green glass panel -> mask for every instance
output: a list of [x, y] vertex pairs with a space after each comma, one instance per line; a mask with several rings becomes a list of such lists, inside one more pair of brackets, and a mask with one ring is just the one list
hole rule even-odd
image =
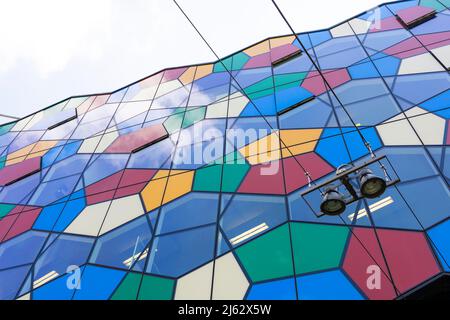
[[152, 276], [144, 276], [141, 286], [139, 294], [139, 300], [170, 300], [172, 299], [175, 286], [175, 281], [170, 279], [161, 278]]
[[4, 204], [0, 204], [0, 220], [2, 219], [10, 212], [15, 208], [15, 205]]
[[225, 158], [226, 163], [224, 167], [224, 171], [222, 185], [222, 192], [236, 192], [240, 185], [243, 180], [247, 174], [251, 167], [244, 159], [238, 151], [233, 154], [227, 155]]
[[227, 72], [232, 70], [232, 57], [230, 57], [228, 58], [223, 60], [216, 63], [214, 66], [213, 72], [215, 73], [222, 72]]
[[205, 118], [206, 108], [204, 107], [200, 107], [202, 108], [195, 108], [197, 109], [187, 111], [184, 118], [183, 124], [183, 128], [186, 128], [204, 119]]
[[198, 169], [195, 174], [195, 177], [193, 189], [195, 191], [203, 191], [220, 192], [220, 183], [222, 172], [222, 165], [213, 165], [200, 169]]
[[12, 129], [15, 124], [16, 123], [11, 123], [13, 124], [3, 125], [5, 126], [0, 126], [0, 135], [2, 135], [8, 132]]
[[116, 290], [111, 299], [112, 300], [135, 300], [137, 299], [137, 295], [142, 277], [142, 275], [141, 274], [133, 273], [129, 273], [125, 278], [121, 284]]
[[289, 226], [286, 224], [252, 241], [237, 249], [236, 252], [242, 264], [253, 282], [258, 282], [267, 280], [293, 276], [293, 267], [289, 231]]
[[300, 86], [303, 81], [307, 75], [307, 73], [291, 73], [293, 74], [277, 75], [274, 77], [275, 81], [275, 85], [277, 88], [277, 90], [287, 89], [289, 88], [296, 87]]
[[347, 227], [297, 223], [293, 223], [291, 227], [295, 267], [297, 274], [302, 274], [339, 267], [347, 240], [349, 231]]
[[0, 169], [1, 169], [5, 166], [6, 160], [6, 156], [2, 156], [4, 157], [0, 157]]
[[244, 90], [247, 95], [251, 100], [260, 98], [274, 93], [274, 81], [272, 77], [270, 77], [250, 86], [245, 89]]
[[421, 6], [424, 6], [432, 8], [439, 12], [444, 10], [447, 8], [441, 3], [445, 3], [444, 2], [440, 3], [439, 1], [433, 0], [421, 0], [420, 3]]
[[[242, 181], [250, 169], [250, 165], [243, 159], [239, 152], [235, 152], [225, 156], [225, 165], [211, 165], [196, 171], [193, 190], [195, 191], [226, 192], [236, 192]], [[222, 163], [224, 159], [219, 159], [216, 163]], [[222, 181], [222, 188], [221, 185], [221, 179]], [[223, 175], [221, 174], [223, 169]]]
[[239, 53], [233, 56], [233, 70], [241, 70], [249, 60], [250, 58], [248, 55], [242, 52]]
[[184, 115], [184, 111], [183, 113], [179, 113], [171, 116], [164, 122], [164, 126], [169, 134], [171, 134], [179, 130], [180, 130], [182, 122], [183, 122]]

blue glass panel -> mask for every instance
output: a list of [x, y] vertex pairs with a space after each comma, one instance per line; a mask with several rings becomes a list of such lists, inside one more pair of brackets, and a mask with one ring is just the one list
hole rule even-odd
[[219, 73], [213, 73], [194, 82], [194, 86], [192, 90], [194, 92], [201, 91], [226, 84], [229, 82], [230, 77], [228, 72], [221, 72]]
[[[324, 130], [321, 138], [316, 148], [316, 152], [332, 165], [337, 168], [339, 166], [350, 162], [347, 149], [347, 147], [353, 160], [356, 160], [370, 153], [355, 128], [342, 128], [347, 146], [345, 144], [341, 134], [341, 130], [336, 128], [329, 128]], [[381, 142], [374, 128], [360, 128], [360, 132], [364, 137], [370, 143], [373, 150], [376, 150], [382, 147]]]
[[22, 267], [16, 268], [4, 271], [0, 271], [0, 300], [14, 300], [19, 291], [21, 286], [25, 279], [30, 268], [30, 266], [24, 266]]
[[226, 119], [215, 119], [213, 120], [204, 120], [186, 128], [181, 131], [178, 141], [177, 146], [187, 145], [204, 141], [210, 142], [211, 138], [217, 137], [221, 137], [225, 135]]
[[354, 212], [351, 214], [355, 216], [356, 224], [371, 227], [372, 224], [367, 213], [367, 208], [369, 207], [375, 226], [379, 227], [415, 230], [422, 230], [422, 227], [415, 217], [413, 213], [396, 189], [393, 187], [387, 189], [385, 193], [379, 198], [367, 201], [367, 207], [364, 207], [360, 208], [366, 212]]
[[393, 88], [394, 94], [405, 99], [411, 103], [411, 106], [419, 104], [444, 91], [450, 88], [450, 76], [446, 71], [441, 73], [435, 73], [412, 75], [397, 77]]
[[428, 228], [433, 225], [450, 217], [450, 191], [444, 181], [439, 177], [429, 178], [413, 182], [409, 182], [404, 184], [400, 184], [399, 188], [408, 203], [424, 227], [424, 228]]
[[288, 279], [275, 281], [253, 285], [247, 297], [247, 300], [295, 300], [297, 299], [296, 295], [295, 278]]
[[[311, 61], [307, 56], [308, 55], [304, 54], [300, 56], [285, 63], [279, 65], [274, 68], [274, 74], [277, 75], [289, 73], [304, 72], [310, 71], [313, 66], [312, 62]], [[302, 41], [304, 45], [307, 45], [307, 43], [303, 41]]]
[[198, 92], [192, 92], [189, 98], [189, 106], [202, 106], [210, 104], [219, 100], [229, 95], [230, 86], [227, 82], [227, 84], [218, 87], [210, 88], [210, 89]]
[[382, 144], [376, 132], [375, 128], [360, 128], [359, 133], [356, 129], [348, 128], [344, 128], [342, 132], [345, 132], [344, 137], [352, 159], [358, 159], [364, 156], [370, 154], [362, 139], [360, 133], [363, 135], [364, 139], [370, 143], [372, 150], [376, 151], [382, 147]]
[[300, 87], [289, 88], [291, 89], [281, 90], [277, 90], [276, 95], [276, 100], [277, 112], [281, 112], [288, 108], [289, 108], [313, 96], [309, 91]]
[[432, 241], [432, 245], [444, 268], [448, 272], [450, 272], [450, 243], [449, 239], [450, 231], [450, 220], [447, 221], [435, 227], [428, 231], [428, 234]]
[[127, 168], [134, 169], [132, 168], [141, 169], [170, 169], [170, 159], [172, 154], [175, 149], [175, 145], [173, 143], [170, 139], [166, 139], [150, 147], [144, 149], [134, 154], [132, 154], [129, 162]]
[[130, 87], [129, 87], [118, 91], [112, 94], [111, 95], [109, 98], [107, 103], [117, 103], [121, 102], [125, 94]]
[[30, 205], [45, 206], [67, 196], [73, 192], [76, 185], [81, 177], [78, 175], [60, 179], [45, 183], [40, 184], [34, 195], [30, 201]]
[[158, 225], [157, 234], [162, 234], [200, 226], [216, 222], [218, 211], [219, 194], [212, 194], [192, 193], [178, 200], [177, 200], [162, 208]]
[[84, 173], [84, 178], [86, 186], [90, 185], [124, 169], [126, 165], [129, 155], [108, 155], [102, 154], [96, 158], [91, 161]]
[[42, 158], [42, 167], [45, 168], [49, 167], [56, 159], [61, 152], [64, 146], [63, 145], [59, 145], [57, 146], [52, 148], [48, 151], [46, 153]]
[[140, 260], [145, 259], [147, 255], [144, 251], [148, 245], [152, 234], [146, 217], [143, 217], [100, 237], [93, 251], [92, 256], [90, 261], [97, 264], [125, 269], [129, 269], [138, 259]]
[[248, 104], [239, 117], [254, 117], [263, 115], [264, 116], [272, 116], [278, 114], [275, 105], [275, 100], [274, 95], [270, 95], [262, 98], [254, 99], [250, 102]]
[[447, 119], [450, 119], [450, 90], [448, 90], [443, 93], [421, 104], [420, 106], [425, 109], [429, 111], [436, 111], [435, 114]]
[[47, 237], [46, 233], [30, 231], [0, 245], [0, 269], [4, 269], [26, 264], [32, 263], [38, 254]]
[[419, 5], [419, 1], [415, 0], [411, 1], [400, 1], [400, 2], [387, 5], [388, 8], [395, 14], [399, 12], [401, 10], [409, 8], [415, 6]]
[[442, 13], [438, 13], [435, 18], [412, 29], [412, 31], [415, 35], [419, 35], [431, 33], [443, 32], [447, 32], [449, 31], [450, 19], [450, 15]]
[[[390, 94], [377, 97], [369, 98], [366, 100], [349, 104], [344, 104], [345, 110], [338, 104], [335, 104], [338, 117], [342, 126], [351, 126], [355, 123], [364, 126], [371, 126], [376, 125], [395, 116], [401, 111], [396, 102]], [[347, 114], [348, 112], [351, 116], [351, 120]]]
[[19, 133], [15, 132], [8, 132], [10, 133], [5, 133], [1, 135], [0, 136], [0, 146], [6, 146], [10, 144], [15, 138]]
[[438, 173], [430, 159], [422, 147], [401, 147], [397, 148], [386, 148], [381, 152], [386, 155], [397, 173], [402, 182], [406, 182], [412, 180], [437, 175]]
[[[76, 291], [75, 289], [70, 289], [68, 284], [76, 284], [76, 280], [72, 274], [66, 274], [38, 288], [33, 291], [33, 300], [71, 300]], [[83, 272], [84, 268], [83, 266], [80, 270], [80, 272]], [[81, 282], [81, 288], [83, 288], [83, 282]]]
[[316, 98], [315, 100], [310, 102], [295, 109], [286, 113], [279, 117], [281, 129], [312, 128], [321, 128], [325, 127], [327, 122], [333, 111], [331, 105], [323, 101], [322, 99]]
[[206, 227], [155, 238], [148, 263], [147, 272], [159, 275], [174, 277], [179, 277], [187, 273], [197, 267], [207, 262], [212, 260], [214, 256], [215, 237], [216, 225]]
[[[263, 224], [267, 224], [266, 232], [284, 223], [287, 219], [287, 214], [284, 197], [265, 196], [241, 195], [229, 196], [231, 195], [223, 195], [222, 212], [220, 225], [226, 237], [230, 240], [242, 234], [247, 231]], [[244, 241], [235, 244], [240, 245], [252, 239], [249, 238]]]
[[367, 58], [363, 60], [363, 63], [359, 63], [350, 67], [349, 72], [353, 79], [370, 78], [383, 76], [384, 77], [396, 75], [401, 61], [400, 59], [381, 53], [377, 53], [370, 58], [372, 59]]
[[79, 174], [79, 173], [83, 172], [91, 157], [90, 155], [76, 155], [59, 162], [53, 165], [45, 177], [43, 182], [47, 182], [53, 180], [65, 177], [69, 175]]
[[43, 209], [35, 223], [33, 227], [36, 229], [41, 230], [56, 231], [61, 232], [66, 229], [69, 224], [78, 216], [86, 206], [86, 202], [84, 196], [84, 191], [82, 190], [72, 195], [75, 200], [64, 202], [66, 201], [62, 201], [54, 205], [48, 206]]
[[121, 271], [104, 268], [93, 266], [86, 266], [83, 273], [81, 280], [82, 285], [81, 289], [76, 291], [74, 298], [74, 300], [107, 300], [112, 294], [126, 273]]
[[[299, 38], [306, 50], [307, 50], [311, 49], [312, 45], [309, 34], [300, 34], [302, 35], [297, 35], [297, 38]], [[293, 43], [293, 45], [303, 50], [302, 46], [300, 44], [298, 39], [294, 39], [296, 40]], [[327, 40], [327, 36], [326, 36], [321, 39]], [[320, 38], [320, 36], [316, 36], [316, 39]], [[319, 42], [321, 42], [320, 40]]]
[[46, 130], [50, 127], [58, 124], [68, 120], [76, 116], [76, 112], [75, 109], [67, 109], [69, 110], [57, 111], [52, 114], [49, 114], [48, 112], [43, 114], [44, 116], [41, 120], [30, 127], [29, 130]]
[[36, 262], [34, 269], [34, 281], [41, 279], [51, 273], [57, 273], [58, 275], [62, 275], [68, 272], [68, 268], [72, 266], [80, 266], [85, 264], [90, 252], [94, 239], [90, 238], [68, 235], [60, 235], [52, 241]]
[[398, 43], [411, 37], [408, 31], [402, 29], [397, 30], [387, 31], [381, 32], [377, 32], [366, 34], [368, 35], [361, 36], [364, 46], [378, 51], [382, 51]]
[[238, 72], [233, 72], [233, 76], [234, 78], [241, 88], [246, 88], [254, 84], [267, 78], [272, 76], [272, 73], [271, 68], [258, 68], [254, 69], [242, 70]]
[[39, 185], [40, 181], [40, 174], [38, 173], [19, 181], [11, 185], [5, 187], [1, 190], [0, 195], [0, 202], [7, 203], [23, 204], [27, 204], [29, 200], [33, 193]]
[[43, 209], [40, 214], [33, 226], [34, 229], [41, 230], [45, 230], [52, 231], [54, 224], [57, 220], [61, 212], [64, 208], [65, 207], [65, 203], [59, 203], [59, 204], [48, 206]]
[[82, 143], [82, 141], [69, 141], [64, 147], [60, 154], [58, 156], [56, 160], [56, 161], [60, 161], [65, 159], [71, 156], [76, 154]]
[[379, 73], [378, 72], [372, 63], [368, 62], [364, 63], [359, 63], [352, 66], [348, 68], [349, 73], [352, 79], [356, 79], [373, 78], [379, 77]]
[[[450, 147], [446, 147], [448, 148], [445, 148], [445, 158], [443, 166], [443, 172], [448, 182], [450, 183]], [[448, 130], [450, 130], [449, 128]]]
[[323, 31], [310, 33], [309, 34], [310, 39], [313, 46], [316, 46], [328, 40], [332, 39], [331, 33], [327, 30]]
[[177, 108], [181, 106], [185, 107], [189, 98], [189, 91], [190, 93], [189, 87], [187, 88], [183, 87], [181, 88], [173, 91], [160, 97], [159, 97], [153, 101], [152, 108], [155, 109], [173, 108]]
[[38, 141], [39, 141], [43, 134], [43, 132], [41, 131], [38, 131], [34, 132], [22, 132], [18, 134], [18, 135], [10, 145], [8, 149], [9, 149], [10, 154], [11, 153], [25, 147]]
[[363, 300], [364, 298], [358, 291], [340, 271], [339, 270], [305, 276], [297, 278], [297, 283], [299, 298], [301, 300]]
[[335, 52], [329, 54], [325, 56], [320, 56], [318, 60], [319, 65], [323, 69], [333, 69], [344, 68], [364, 59], [367, 55], [355, 39], [357, 38], [350, 38], [342, 38], [340, 39], [347, 39], [348, 42], [349, 39], [353, 39], [352, 43], [348, 43], [354, 47], [343, 50], [344, 49], [340, 47], [334, 47]]

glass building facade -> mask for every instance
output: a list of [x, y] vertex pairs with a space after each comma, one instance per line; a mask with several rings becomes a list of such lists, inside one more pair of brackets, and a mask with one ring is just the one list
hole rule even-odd
[[[161, 300], [172, 299], [284, 299], [395, 299], [450, 271], [450, 109], [450, 0], [415, 0], [390, 3], [346, 21], [330, 29], [267, 39], [215, 63], [167, 69], [110, 94], [70, 98], [18, 121], [0, 126], [0, 299], [68, 300], [103, 299]], [[318, 216], [321, 194], [306, 198], [301, 195], [309, 186], [307, 171], [315, 184], [332, 178], [340, 164], [361, 164], [371, 158], [360, 133], [378, 155], [387, 155], [389, 170], [401, 180], [380, 198], [356, 201], [340, 217]]]

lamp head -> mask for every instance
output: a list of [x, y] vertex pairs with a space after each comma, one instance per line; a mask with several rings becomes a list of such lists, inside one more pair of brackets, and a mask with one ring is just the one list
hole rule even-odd
[[361, 188], [361, 194], [368, 199], [372, 199], [380, 197], [386, 190], [387, 185], [385, 180], [380, 177], [376, 176], [372, 171], [366, 168], [359, 172], [359, 176]]
[[338, 191], [336, 187], [329, 187], [325, 192], [321, 205], [321, 211], [325, 214], [331, 216], [336, 216], [342, 214], [346, 208], [346, 204], [344, 200], [344, 196]]

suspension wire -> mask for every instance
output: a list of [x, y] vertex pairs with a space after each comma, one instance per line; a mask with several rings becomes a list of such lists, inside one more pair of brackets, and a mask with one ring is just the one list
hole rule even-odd
[[329, 83], [322, 71], [311, 56], [310, 54], [289, 22], [279, 7], [275, 0], [271, 0], [276, 9], [287, 25], [296, 39], [299, 43], [305, 53], [311, 61], [313, 65], [316, 69], [322, 78], [324, 82], [329, 89], [332, 93], [346, 114], [349, 118], [352, 124], [356, 129], [363, 142], [365, 146], [368, 150], [373, 159], [375, 158], [375, 154], [370, 144], [365, 138], [361, 131], [355, 122], [352, 118], [342, 102]]
[[0, 117], [3, 117], [16, 120], [20, 120], [21, 119], [17, 117], [4, 114], [0, 114]]
[[[197, 33], [220, 62], [233, 80], [237, 85], [241, 91], [247, 98], [272, 130], [273, 128], [270, 123], [253, 102], [247, 95], [243, 89], [239, 84], [220, 58], [213, 49], [209, 43], [202, 34], [180, 5], [178, 4], [177, 0], [173, 0], [173, 1]], [[364, 250], [368, 255], [380, 268], [382, 273], [386, 276], [388, 280], [393, 286], [396, 291], [398, 291], [393, 280], [385, 271], [379, 264], [358, 236], [354, 232], [351, 226], [349, 226], [341, 216], [339, 216], [344, 224], [344, 226], [348, 228], [353, 237], [357, 240]], [[302, 169], [304, 172], [308, 180], [308, 184], [318, 185], [312, 178], [310, 174], [303, 166], [293, 155], [290, 149], [286, 147], [288, 151], [293, 157]], [[369, 146], [369, 151], [371, 151], [370, 144], [365, 140], [355, 123], [355, 127], [358, 131], [363, 141], [366, 141], [366, 147]], [[371, 156], [373, 157], [375, 153], [371, 152]], [[279, 140], [285, 145], [282, 139]], [[308, 55], [312, 62], [311, 56]], [[323, 196], [323, 193], [320, 189], [320, 191]]]
[[[396, 191], [398, 192], [401, 198], [405, 203], [409, 209], [412, 215], [424, 232], [427, 230], [415, 213], [398, 186], [395, 186]], [[422, 146], [425, 150], [430, 158], [434, 162], [432, 156], [427, 152], [427, 148], [425, 144], [411, 122], [410, 123], [409, 118], [401, 108], [396, 98], [394, 98], [403, 114], [408, 121], [415, 134], [421, 143]], [[348, 23], [350, 28], [368, 57], [371, 61], [372, 60], [366, 49], [363, 45], [361, 41], [358, 37], [352, 25]], [[380, 166], [384, 174], [387, 181], [391, 179], [384, 164], [380, 162]], [[390, 90], [377, 66], [372, 62], [372, 63], [386, 86], [393, 96], [394, 96], [393, 92]], [[433, 239], [427, 235], [427, 238], [431, 243], [441, 257], [443, 256], [438, 247], [434, 243]], [[436, 162], [436, 167], [438, 175], [444, 178], [438, 164]], [[368, 208], [369, 216], [372, 220], [372, 215], [370, 212], [370, 208]], [[443, 258], [445, 265], [449, 266], [446, 260]], [[389, 7], [388, 10], [393, 14]], [[424, 46], [421, 42], [420, 45]]]
[[231, 78], [238, 87], [241, 92], [249, 101], [255, 109], [260, 115], [271, 129], [272, 129], [279, 139], [282, 145], [282, 150], [284, 147], [287, 151], [293, 158], [300, 167], [306, 176], [308, 181], [313, 181], [312, 177], [310, 173], [300, 162], [294, 155], [291, 150], [291, 147], [286, 146], [286, 145], [278, 132], [274, 129], [270, 123], [252, 100], [238, 82], [235, 78], [232, 73], [227, 67], [206, 39], [192, 21], [176, 0], [173, 1], [188, 21], [205, 43], [211, 51], [220, 62]]
[[[271, 0], [274, 5], [279, 13], [290, 29], [293, 35], [294, 35], [306, 54], [313, 64], [316, 69], [322, 77], [325, 84], [329, 89], [328, 92], [331, 91], [336, 99], [343, 109], [356, 129], [361, 138], [369, 152], [372, 158], [375, 158], [376, 156], [369, 142], [365, 138], [347, 110], [331, 86], [326, 79], [322, 72], [320, 67], [311, 56], [308, 51], [299, 38], [298, 34], [294, 30], [281, 10], [275, 1], [276, 0]], [[378, 235], [377, 229], [372, 218], [369, 212], [369, 216], [372, 228], [370, 228], [374, 231], [385, 265], [386, 265], [388, 274], [380, 267], [384, 274], [392, 285], [397, 297], [400, 293], [396, 285], [392, 274], [386, 257]], [[364, 248], [370, 257], [372, 259], [378, 264], [378, 263], [354, 232], [350, 226], [349, 227], [340, 214], [339, 216], [340, 220], [349, 228], [352, 234], [357, 240]], [[388, 179], [387, 169], [380, 160], [380, 166], [383, 171], [385, 175], [386, 179]], [[346, 149], [351, 161], [353, 162], [351, 155], [347, 147]], [[367, 205], [365, 201], [363, 201], [363, 205], [368, 209]], [[345, 144], [345, 138], [344, 141]]]
[[[399, 296], [400, 292], [397, 287], [392, 273], [379, 237], [377, 229], [372, 217], [371, 213], [368, 207], [366, 200], [358, 202], [360, 203], [356, 207], [356, 211], [357, 213], [360, 206], [364, 207], [368, 212], [368, 216], [371, 228], [373, 230], [378, 246], [380, 250], [383, 261], [387, 269], [385, 275], [391, 284], [397, 296]], [[354, 161], [347, 143], [339, 120], [336, 112], [334, 104], [331, 99], [329, 92], [327, 92], [328, 98], [333, 109], [336, 119], [338, 125], [340, 130], [347, 154], [352, 164], [354, 163]], [[388, 173], [386, 168], [380, 160], [380, 166], [384, 173], [385, 173], [386, 181], [389, 181]], [[345, 221], [340, 214], [339, 217], [343, 224], [346, 225]], [[357, 219], [357, 215], [355, 215], [352, 223], [355, 224]], [[352, 232], [353, 236], [362, 244], [360, 240], [356, 236], [356, 234]], [[313, 46], [312, 50], [315, 56], [318, 57]], [[317, 58], [316, 62], [320, 68], [320, 63]], [[369, 254], [369, 255], [375, 262], [375, 259]], [[308, 35], [310, 42], [312, 38]], [[382, 269], [380, 265], [380, 269]]]

